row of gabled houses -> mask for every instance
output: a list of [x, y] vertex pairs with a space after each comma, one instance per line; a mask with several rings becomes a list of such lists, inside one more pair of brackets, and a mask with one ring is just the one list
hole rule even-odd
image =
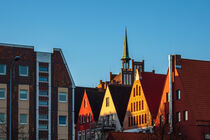
[[[102, 139], [107, 139], [111, 140], [115, 139], [133, 139], [188, 139], [192, 140], [205, 139], [210, 139], [210, 67], [210, 62], [208, 61], [193, 60], [181, 58], [181, 55], [169, 55], [169, 65], [167, 74], [157, 74], [154, 70], [151, 72], [146, 72], [144, 69], [144, 61], [139, 62], [130, 59], [128, 52], [127, 35], [125, 32], [125, 39], [123, 52], [121, 73], [115, 74], [110, 73], [109, 81], [103, 82], [101, 80], [97, 88], [93, 88], [77, 87], [75, 91], [75, 137], [77, 140]], [[131, 68], [130, 65], [130, 60], [131, 60]]]

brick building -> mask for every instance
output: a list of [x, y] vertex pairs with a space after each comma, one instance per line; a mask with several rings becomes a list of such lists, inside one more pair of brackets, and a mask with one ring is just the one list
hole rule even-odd
[[61, 49], [54, 48], [52, 53], [34, 51], [34, 47], [30, 46], [10, 44], [0, 44], [0, 129], [0, 139], [38, 139], [42, 140], [61, 139], [69, 140], [74, 138], [74, 129], [72, 123], [74, 120], [74, 113], [73, 115], [74, 105], [74, 88], [75, 86], [70, 72]]

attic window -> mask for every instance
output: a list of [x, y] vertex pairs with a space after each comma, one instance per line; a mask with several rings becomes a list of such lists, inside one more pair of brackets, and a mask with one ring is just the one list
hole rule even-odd
[[88, 107], [87, 106], [87, 102], [85, 98], [84, 103], [84, 108]]
[[136, 96], [138, 96], [138, 85], [136, 85]]
[[187, 121], [188, 119], [188, 111], [184, 111], [184, 121]]
[[178, 100], [180, 100], [181, 96], [181, 95], [179, 88], [176, 92], [177, 101]]
[[109, 105], [109, 97], [106, 97], [106, 107], [110, 106]]

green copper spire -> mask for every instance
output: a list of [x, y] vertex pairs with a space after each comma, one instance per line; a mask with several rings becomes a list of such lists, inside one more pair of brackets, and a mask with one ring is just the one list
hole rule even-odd
[[125, 27], [125, 37], [124, 42], [123, 55], [122, 59], [126, 60], [130, 60], [128, 48], [127, 37], [127, 30]]

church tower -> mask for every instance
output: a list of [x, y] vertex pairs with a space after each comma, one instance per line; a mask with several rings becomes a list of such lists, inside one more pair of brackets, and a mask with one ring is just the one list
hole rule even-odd
[[122, 61], [122, 69], [129, 69], [130, 67], [130, 60], [128, 48], [127, 37], [127, 29], [125, 29], [125, 37], [124, 42], [123, 55], [121, 59]]

